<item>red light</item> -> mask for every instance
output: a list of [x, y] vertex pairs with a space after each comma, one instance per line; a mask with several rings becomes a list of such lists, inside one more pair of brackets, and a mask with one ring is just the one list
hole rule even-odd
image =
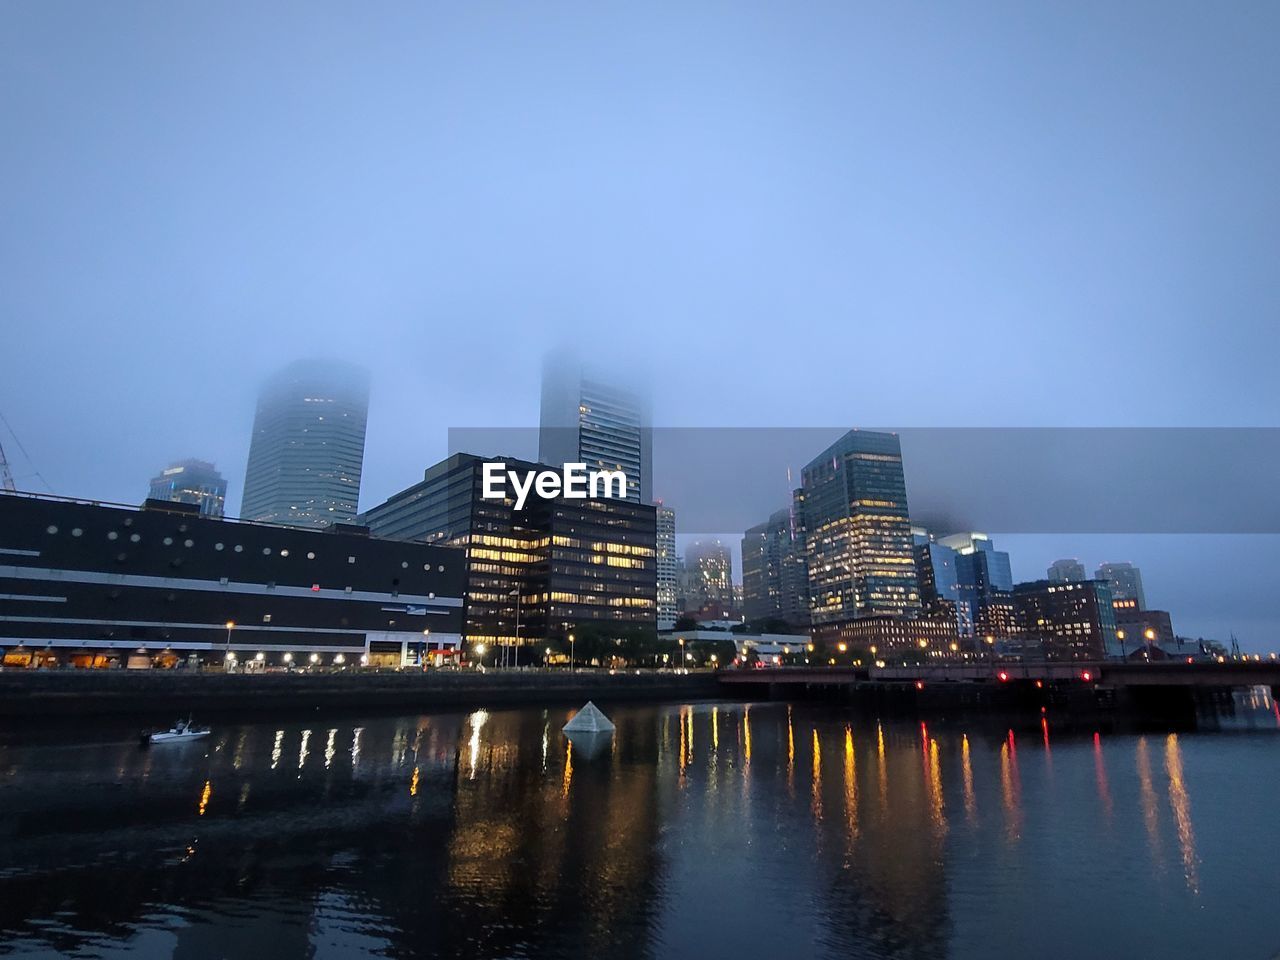
[[1035, 685], [1037, 689], [1041, 689], [1043, 686], [1043, 684], [1041, 680], [1036, 680]]
[[1092, 679], [1092, 675], [1090, 671], [1083, 671], [1081, 674], [1082, 681], [1086, 682], [1090, 682]]
[[1186, 658], [1186, 662], [1189, 664], [1193, 663], [1193, 657], [1189, 656]]
[[924, 686], [923, 681], [917, 680], [915, 685], [917, 690], [923, 690]]
[[313, 584], [311, 588], [312, 592], [319, 592], [321, 588], [319, 584]]
[[1009, 679], [1009, 675], [1005, 671], [1001, 671], [998, 673], [998, 677], [1001, 682], [1005, 682]]

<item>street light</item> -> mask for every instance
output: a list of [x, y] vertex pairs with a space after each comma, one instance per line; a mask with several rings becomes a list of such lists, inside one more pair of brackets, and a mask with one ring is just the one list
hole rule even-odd
[[429, 656], [429, 642], [430, 628], [423, 629], [424, 638], [422, 656], [420, 656], [420, 661], [419, 666], [425, 668], [427, 665], [424, 659]]
[[1154, 629], [1148, 627], [1144, 632], [1144, 636], [1147, 642], [1147, 658], [1149, 662], [1151, 660], [1152, 646], [1156, 636]]
[[518, 668], [518, 654], [520, 642], [520, 626], [521, 604], [522, 598], [518, 589], [512, 590], [508, 595], [516, 597], [516, 607], [515, 646], [513, 656], [513, 667]]
[[[236, 625], [234, 621], [229, 620], [224, 624], [227, 632], [224, 654], [230, 654], [231, 640], [232, 631]], [[230, 658], [224, 655], [224, 659], [228, 659]]]
[[1124, 629], [1119, 629], [1115, 632], [1120, 643], [1122, 661], [1127, 660], [1124, 643], [1126, 635]]
[[571, 650], [571, 663], [570, 665], [571, 673], [575, 671], [574, 662], [574, 647], [575, 637], [573, 633], [569, 633], [568, 638]]
[[686, 661], [685, 652], [685, 637], [679, 637], [679, 644], [682, 655], [680, 659], [683, 668], [687, 671], [687, 667], [683, 667], [683, 665]]

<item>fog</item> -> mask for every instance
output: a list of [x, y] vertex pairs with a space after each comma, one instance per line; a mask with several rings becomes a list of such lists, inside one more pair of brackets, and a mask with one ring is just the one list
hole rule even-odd
[[[536, 426], [541, 356], [561, 343], [648, 374], [659, 428], [1274, 427], [1277, 401], [1280, 114], [1274, 108], [1280, 11], [1274, 4], [1094, 3], [1049, 6], [810, 3], [597, 4], [17, 4], [0, 7], [0, 359], [0, 435], [21, 488], [138, 503], [152, 474], [177, 457], [213, 459], [230, 482], [229, 513], [237, 511], [257, 387], [272, 371], [298, 356], [345, 356], [369, 368], [373, 381], [361, 505], [379, 503], [448, 452], [450, 429]], [[1179, 633], [1225, 637], [1234, 628], [1248, 647], [1275, 649], [1280, 620], [1270, 601], [1275, 510], [1241, 526], [1236, 490], [1274, 490], [1280, 463], [1274, 443], [1260, 439], [1218, 475], [1235, 524], [1113, 524], [1111, 484], [1145, 468], [1143, 450], [1095, 476], [1073, 526], [1006, 523], [1016, 574], [1029, 579], [1058, 555], [1140, 561], [1151, 603], [1171, 610]], [[960, 525], [979, 525], [969, 491], [952, 504], [945, 484], [912, 479], [931, 446], [907, 452], [910, 490]], [[1150, 518], [1195, 508], [1170, 472], [1143, 480], [1142, 508]]]

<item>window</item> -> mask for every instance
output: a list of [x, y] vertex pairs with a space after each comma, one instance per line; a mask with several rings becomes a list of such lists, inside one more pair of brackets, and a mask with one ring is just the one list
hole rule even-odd
[[[118, 533], [115, 531], [109, 531], [106, 538], [110, 541], [114, 541], [118, 539]], [[55, 532], [56, 532], [56, 528], [50, 528]]]

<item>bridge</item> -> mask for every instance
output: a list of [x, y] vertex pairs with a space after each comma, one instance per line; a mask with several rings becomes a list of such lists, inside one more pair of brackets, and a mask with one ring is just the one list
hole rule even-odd
[[1057, 684], [1082, 683], [1114, 687], [1188, 687], [1221, 688], [1267, 686], [1280, 692], [1280, 662], [1270, 660], [1186, 663], [1180, 659], [1129, 664], [1119, 661], [967, 662], [874, 667], [775, 667], [719, 671], [718, 678], [722, 686], [769, 685], [839, 686], [872, 683], [901, 683], [928, 684], [960, 682], [998, 684], [1052, 683]]

